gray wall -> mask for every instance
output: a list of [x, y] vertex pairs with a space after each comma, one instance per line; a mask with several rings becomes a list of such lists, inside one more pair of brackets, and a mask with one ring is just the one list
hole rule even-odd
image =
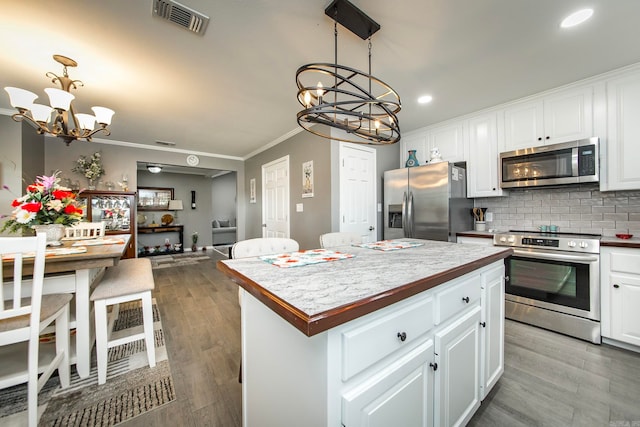
[[237, 220], [237, 209], [236, 205], [237, 197], [237, 175], [234, 171], [220, 176], [217, 176], [211, 180], [212, 184], [211, 190], [212, 194], [212, 219], [230, 220], [232, 219]]
[[[261, 169], [263, 165], [280, 158], [289, 155], [290, 181], [290, 237], [299, 242], [301, 248], [317, 248], [319, 244], [319, 235], [331, 231], [331, 142], [307, 132], [300, 132], [291, 138], [245, 161], [244, 197], [239, 196], [239, 205], [246, 205], [246, 238], [262, 237], [262, 182]], [[302, 198], [302, 163], [313, 160], [314, 164], [314, 198]], [[249, 203], [249, 183], [252, 178], [256, 178], [256, 204]], [[295, 205], [303, 202], [303, 212], [295, 212]]]

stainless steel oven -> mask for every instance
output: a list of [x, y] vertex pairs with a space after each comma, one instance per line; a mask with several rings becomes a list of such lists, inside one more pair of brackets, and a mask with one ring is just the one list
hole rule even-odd
[[506, 260], [506, 268], [505, 305], [506, 317], [597, 343], [601, 343], [600, 326], [599, 259], [599, 236], [591, 235], [541, 233], [522, 231], [513, 231], [508, 233], [498, 234], [494, 237], [494, 244], [500, 246], [511, 246], [514, 250], [514, 254]]

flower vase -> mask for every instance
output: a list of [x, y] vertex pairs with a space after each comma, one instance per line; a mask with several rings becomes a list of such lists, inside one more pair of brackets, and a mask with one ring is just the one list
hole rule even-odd
[[42, 232], [46, 233], [46, 238], [47, 246], [58, 246], [62, 245], [61, 239], [65, 236], [65, 229], [64, 225], [60, 224], [45, 224], [43, 225], [33, 225], [32, 228], [34, 229], [35, 233]]
[[419, 166], [418, 159], [417, 161], [416, 154], [416, 150], [408, 150], [409, 156], [405, 164], [406, 167], [410, 167]]
[[88, 179], [88, 190], [96, 190], [95, 180], [93, 179]]

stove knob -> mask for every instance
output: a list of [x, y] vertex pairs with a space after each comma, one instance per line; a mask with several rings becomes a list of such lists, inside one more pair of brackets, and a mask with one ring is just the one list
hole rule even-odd
[[568, 244], [568, 246], [572, 248], [576, 247], [576, 242], [574, 241], [569, 241]]
[[508, 239], [508, 242], [511, 243], [515, 243], [515, 238], [514, 236], [510, 236]]
[[583, 249], [588, 247], [588, 243], [584, 241], [580, 242], [580, 248], [584, 248]]
[[507, 240], [507, 238], [503, 236], [499, 238], [499, 240], [501, 243], [505, 243]]

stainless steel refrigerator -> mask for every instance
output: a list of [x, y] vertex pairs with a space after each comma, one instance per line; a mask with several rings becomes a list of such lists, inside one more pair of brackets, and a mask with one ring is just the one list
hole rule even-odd
[[466, 170], [447, 162], [440, 162], [416, 167], [391, 170], [384, 173], [384, 239], [408, 237], [433, 240], [456, 242], [456, 232], [473, 230], [473, 218], [471, 212], [473, 205], [473, 199], [466, 199]]

